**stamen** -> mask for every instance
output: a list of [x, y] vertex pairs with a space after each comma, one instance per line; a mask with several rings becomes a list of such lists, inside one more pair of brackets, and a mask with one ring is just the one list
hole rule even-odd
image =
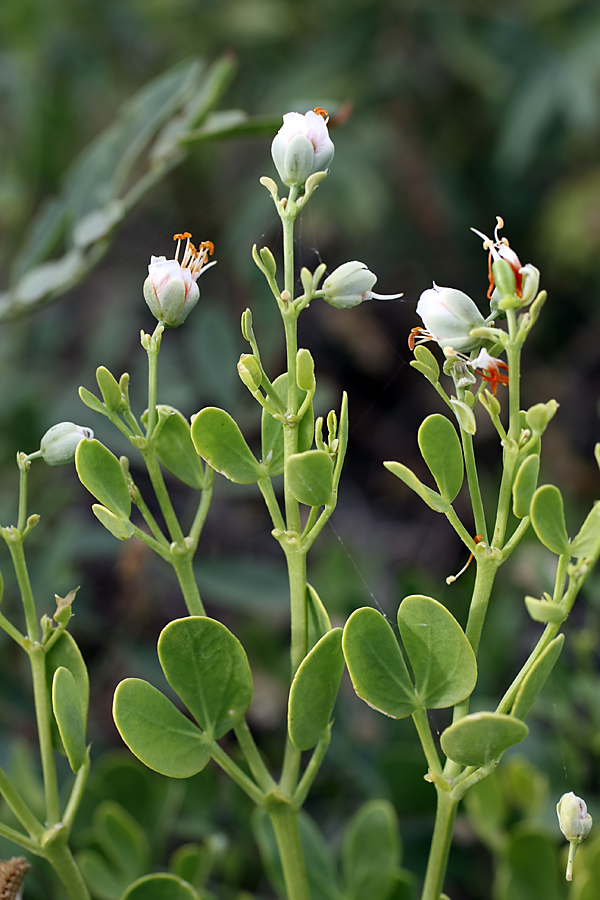
[[408, 343], [409, 348], [412, 352], [418, 344], [422, 344], [435, 339], [427, 330], [418, 326], [412, 328], [409, 334]]
[[320, 107], [316, 107], [314, 110], [315, 113], [320, 116], [324, 119], [326, 124], [329, 120], [329, 116], [328, 111]]
[[[451, 575], [446, 578], [446, 583], [449, 585], [455, 582], [466, 570], [469, 566], [474, 557], [473, 553], [470, 553], [469, 557], [466, 563], [456, 575]], [[477, 544], [483, 539], [483, 535], [476, 535], [474, 539], [475, 544]]]

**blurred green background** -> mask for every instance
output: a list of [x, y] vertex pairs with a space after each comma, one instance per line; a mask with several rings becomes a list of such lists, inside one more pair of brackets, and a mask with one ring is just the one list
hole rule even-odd
[[[298, 259], [310, 268], [360, 259], [379, 275], [379, 292], [405, 291], [403, 302], [371, 303], [343, 313], [316, 302], [302, 317], [300, 342], [313, 350], [323, 412], [338, 404], [342, 388], [350, 393], [351, 438], [338, 511], [313, 554], [310, 576], [337, 623], [358, 606], [376, 602], [390, 614], [410, 591], [429, 592], [464, 617], [472, 573], [448, 588], [443, 579], [464, 564], [462, 547], [443, 521], [425, 508], [380, 465], [393, 458], [419, 469], [415, 432], [424, 415], [439, 409], [439, 400], [409, 364], [407, 340], [419, 294], [434, 281], [468, 291], [484, 308], [488, 262], [469, 226], [490, 233], [499, 214], [522, 261], [538, 265], [550, 301], [525, 351], [523, 406], [554, 397], [562, 405], [545, 438], [541, 480], [556, 482], [568, 497], [567, 517], [574, 534], [599, 489], [592, 449], [599, 436], [600, 80], [600, 9], [594, 0], [506, 0], [501, 5], [470, 0], [304, 0], [52, 0], [4, 0], [0, 5], [0, 289], [10, 289], [44, 241], [44, 227], [32, 233], [32, 221], [61, 187], [73, 161], [114, 120], [120, 106], [150, 80], [196, 56], [210, 63], [229, 52], [237, 69], [218, 106], [277, 123], [285, 111], [327, 107], [337, 153], [329, 176], [304, 213], [298, 231]], [[151, 253], [171, 255], [171, 234], [185, 230], [215, 243], [218, 266], [201, 280], [202, 300], [184, 328], [166, 335], [161, 353], [159, 399], [189, 415], [208, 404], [224, 406], [235, 416], [252, 444], [259, 434], [259, 416], [235, 372], [236, 359], [247, 350], [239, 332], [239, 314], [250, 305], [268, 369], [275, 377], [283, 366], [280, 326], [275, 308], [249, 254], [253, 242], [280, 252], [281, 232], [270, 200], [257, 178], [275, 175], [267, 135], [258, 133], [187, 144], [187, 154], [126, 216], [110, 249], [83, 282], [37, 312], [2, 321], [0, 331], [0, 514], [3, 525], [16, 520], [16, 450], [33, 451], [47, 428], [61, 419], [88, 425], [119, 454], [127, 449], [77, 398], [78, 384], [94, 390], [97, 366], [132, 373], [131, 393], [140, 411], [144, 407], [145, 363], [138, 332], [154, 327], [140, 291]], [[31, 508], [43, 517], [31, 540], [32, 577], [41, 605], [81, 583], [73, 630], [89, 661], [93, 680], [92, 736], [96, 755], [119, 744], [109, 712], [114, 685], [128, 674], [159, 680], [154, 645], [161, 626], [185, 610], [169, 574], [137, 544], [117, 544], [96, 522], [73, 470], [48, 470], [38, 464], [31, 475]], [[280, 739], [286, 610], [284, 569], [257, 491], [223, 483], [220, 479], [203, 541], [197, 573], [208, 609], [240, 635], [258, 672], [253, 721], [268, 747]], [[432, 804], [409, 723], [389, 723], [356, 702], [346, 684], [329, 759], [309, 805], [335, 843], [339, 823], [366, 797], [387, 795], [395, 802], [411, 859], [421, 867]], [[597, 666], [600, 600], [596, 578], [566, 627], [568, 647], [532, 718], [532, 736], [520, 752], [547, 772], [552, 786], [538, 816], [552, 830], [552, 805], [566, 789], [597, 798], [600, 739]], [[478, 704], [498, 696], [537, 636], [521, 597], [548, 589], [552, 575], [548, 557], [530, 540], [502, 580], [489, 622]], [[33, 735], [26, 683], [13, 680], [22, 662], [2, 638], [1, 757], [7, 756], [7, 734], [29, 740]], [[489, 897], [491, 857], [468, 863], [478, 828], [464, 819], [447, 889], [454, 900]], [[491, 500], [498, 481], [498, 442], [482, 420], [480, 434], [484, 488]], [[247, 850], [230, 883], [269, 896]], [[228, 829], [231, 799], [213, 806], [215, 827]], [[17, 604], [4, 550], [0, 562], [7, 584], [6, 610]], [[64, 233], [47, 252], [69, 250]], [[144, 171], [141, 163], [131, 169], [131, 182]]]

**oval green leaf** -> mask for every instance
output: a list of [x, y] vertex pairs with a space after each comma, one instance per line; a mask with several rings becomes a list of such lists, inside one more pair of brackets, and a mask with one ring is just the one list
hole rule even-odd
[[298, 502], [313, 507], [318, 507], [326, 505], [331, 501], [333, 485], [333, 462], [328, 452], [316, 449], [290, 455], [286, 463], [285, 470], [286, 484]]
[[120, 388], [118, 383], [110, 371], [105, 366], [100, 366], [96, 371], [96, 379], [101, 392], [107, 410], [114, 412], [118, 410], [123, 403], [123, 399]]
[[391, 627], [385, 618], [373, 608], [365, 607], [354, 612], [345, 625], [343, 639], [343, 651], [355, 692], [371, 707], [393, 718], [400, 719], [412, 714], [420, 706], [399, 646]]
[[401, 480], [419, 496], [431, 508], [437, 512], [446, 513], [449, 508], [449, 503], [435, 491], [424, 485], [412, 471], [412, 470], [400, 463], [392, 461], [386, 461], [383, 464], [389, 471]]
[[191, 437], [197, 452], [212, 468], [234, 482], [242, 484], [253, 484], [266, 474], [264, 469], [254, 457], [237, 424], [229, 414], [223, 410], [215, 407], [209, 407], [200, 411], [195, 417], [191, 426]]
[[600, 502], [596, 502], [584, 522], [580, 530], [571, 543], [570, 550], [571, 556], [577, 558], [595, 559], [600, 552]]
[[415, 360], [411, 361], [410, 365], [426, 377], [434, 386], [439, 381], [440, 369], [439, 365], [435, 357], [428, 348], [422, 345], [418, 345], [414, 351]]
[[93, 897], [99, 900], [120, 900], [124, 889], [130, 882], [120, 873], [115, 873], [114, 869], [98, 851], [90, 849], [83, 849], [76, 853], [76, 862], [87, 885], [92, 892]]
[[560, 605], [554, 603], [550, 600], [546, 599], [538, 599], [527, 595], [524, 600], [527, 610], [531, 618], [535, 621], [543, 623], [561, 624], [567, 617], [567, 615]]
[[387, 897], [400, 861], [400, 847], [397, 816], [391, 803], [385, 800], [374, 800], [364, 804], [352, 818], [346, 831], [342, 852], [342, 867], [345, 891], [343, 896], [349, 900], [383, 900]]
[[442, 604], [430, 597], [421, 595], [410, 595], [403, 600], [398, 611], [398, 624], [404, 648], [412, 669], [416, 693], [422, 706], [433, 709], [450, 707], [464, 700], [472, 693], [477, 681], [477, 664], [471, 645], [458, 622]]
[[198, 893], [191, 885], [174, 875], [165, 873], [144, 876], [129, 886], [120, 900], [200, 900]]
[[[269, 475], [273, 477], [283, 472], [284, 460], [284, 440], [283, 423], [271, 415], [267, 410], [263, 408], [261, 423], [262, 462], [268, 467]], [[314, 412], [312, 402], [297, 425], [298, 433], [298, 452], [304, 452], [312, 447], [314, 432]], [[288, 397], [288, 376], [286, 372], [276, 378], [272, 385], [281, 402], [283, 409], [287, 409]], [[306, 391], [298, 390], [298, 403], [302, 403], [306, 395]]]
[[520, 719], [525, 719], [549, 676], [560, 654], [564, 641], [564, 635], [560, 634], [548, 646], [536, 662], [519, 689], [511, 711], [512, 715]]
[[[89, 679], [87, 669], [82, 655], [76, 642], [69, 632], [64, 631], [53, 645], [46, 655], [46, 675], [49, 694], [52, 697], [52, 687], [55, 671], [61, 667], [67, 669], [72, 675], [79, 697], [79, 706], [82, 712], [85, 731], [89, 701]], [[52, 737], [54, 747], [60, 752], [64, 752], [63, 746], [56, 720], [52, 720]]]
[[531, 521], [537, 536], [541, 543], [557, 555], [562, 555], [569, 552], [569, 545], [564, 516], [564, 506], [561, 493], [556, 486], [548, 484], [540, 487], [534, 493], [530, 509]]
[[479, 712], [465, 717], [450, 726], [441, 734], [441, 749], [447, 757], [464, 766], [483, 766], [498, 758], [510, 747], [524, 739], [530, 729], [520, 720], [510, 716], [492, 712]]
[[344, 656], [342, 650], [342, 628], [335, 628], [327, 633], [312, 649], [300, 665], [293, 680], [290, 690], [288, 712], [288, 731], [293, 744], [300, 750], [309, 750], [318, 743], [329, 723], [344, 669]]
[[167, 680], [211, 740], [217, 740], [242, 720], [251, 702], [253, 689], [251, 672], [246, 654], [240, 642], [226, 627], [216, 620], [199, 616], [179, 619], [172, 622], [162, 630], [158, 643], [158, 655]]
[[211, 757], [211, 741], [168, 700], [161, 692], [145, 681], [130, 677], [119, 684], [116, 689], [113, 704], [113, 716], [121, 737], [134, 755], [150, 768], [166, 776], [176, 778], [187, 778], [198, 773], [205, 767]]
[[75, 774], [85, 762], [86, 756], [85, 722], [87, 710], [82, 705], [80, 691], [70, 671], [62, 666], [55, 670], [52, 686], [52, 707], [62, 742], [71, 768]]
[[187, 485], [197, 490], [201, 490], [205, 487], [204, 472], [202, 464], [191, 437], [190, 425], [181, 413], [174, 409], [162, 406], [161, 411], [169, 409], [170, 414], [159, 430], [155, 446], [158, 457], [165, 468]]
[[326, 609], [321, 599], [316, 591], [311, 585], [307, 584], [306, 598], [307, 614], [307, 642], [309, 650], [326, 634], [331, 630], [331, 622]]
[[513, 511], [515, 516], [521, 519], [529, 515], [532, 498], [537, 486], [540, 464], [540, 458], [538, 454], [533, 454], [525, 458], [518, 471], [512, 488], [513, 500]]
[[464, 469], [462, 449], [455, 427], [444, 415], [434, 414], [427, 417], [420, 426], [418, 433], [418, 442], [423, 457], [437, 484], [442, 497], [450, 503], [455, 499], [461, 488], [464, 475]]
[[467, 434], [474, 435], [476, 432], [476, 421], [475, 416], [471, 408], [464, 402], [452, 397], [450, 403], [460, 426]]
[[83, 439], [78, 445], [75, 456], [75, 462], [78, 475], [82, 483], [99, 502], [120, 518], [129, 519], [131, 514], [131, 498], [126, 479], [118, 459], [105, 446], [95, 439]]
[[122, 873], [125, 878], [124, 885], [128, 885], [133, 881], [146, 873], [150, 862], [150, 846], [144, 829], [123, 806], [113, 801], [104, 801], [94, 811], [94, 838], [108, 860], [113, 871]]
[[95, 516], [108, 531], [115, 537], [120, 540], [127, 540], [133, 535], [134, 529], [130, 521], [126, 519], [121, 519], [105, 507], [99, 504], [92, 504], [92, 510]]

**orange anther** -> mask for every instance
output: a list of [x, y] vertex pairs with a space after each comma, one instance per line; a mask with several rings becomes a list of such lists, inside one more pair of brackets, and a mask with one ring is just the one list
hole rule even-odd
[[315, 113], [323, 118], [326, 123], [329, 119], [329, 116], [328, 111], [320, 107], [316, 107], [314, 110]]
[[213, 255], [214, 251], [214, 246], [213, 242], [209, 241], [205, 241], [201, 243], [200, 248], [201, 250], [204, 249], [208, 250], [209, 255]]
[[185, 240], [191, 238], [191, 233], [187, 232], [183, 232], [185, 233], [178, 233], [173, 236], [173, 240]]

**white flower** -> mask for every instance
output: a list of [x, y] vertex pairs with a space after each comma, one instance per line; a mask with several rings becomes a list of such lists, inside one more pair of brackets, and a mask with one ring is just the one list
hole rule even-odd
[[458, 352], [467, 353], [481, 345], [482, 339], [471, 337], [471, 330], [485, 325], [485, 320], [473, 300], [460, 290], [439, 286], [435, 285], [421, 294], [416, 310], [425, 325], [425, 329], [419, 328], [411, 331], [412, 347], [417, 339], [434, 340], [443, 348], [450, 347]]
[[[169, 260], [164, 256], [152, 256], [143, 290], [145, 299], [154, 316], [167, 327], [176, 327], [183, 323], [199, 299], [200, 292], [196, 282], [201, 273], [216, 264], [212, 262], [206, 265], [206, 261], [215, 249], [210, 241], [204, 242], [197, 248], [190, 242], [191, 234], [186, 233], [173, 236], [177, 243], [175, 258]], [[182, 239], [186, 241], [181, 264], [179, 260], [179, 254]]]
[[582, 842], [589, 834], [593, 824], [591, 815], [588, 814], [586, 802], [572, 792], [568, 792], [561, 797], [556, 807], [560, 830], [568, 841], [573, 841]]
[[325, 279], [322, 286], [323, 298], [329, 304], [339, 309], [351, 308], [366, 300], [373, 298], [383, 300], [400, 298], [402, 294], [385, 295], [377, 294], [371, 290], [377, 280], [377, 276], [369, 270], [364, 263], [357, 261], [351, 261], [341, 265]]
[[271, 153], [282, 182], [291, 187], [303, 185], [311, 174], [326, 170], [331, 163], [334, 155], [334, 146], [329, 136], [327, 125], [327, 113], [323, 110], [319, 109], [315, 111], [309, 111], [305, 115], [295, 112], [286, 113], [283, 117], [283, 124], [272, 142]]
[[93, 438], [94, 434], [91, 429], [68, 422], [62, 422], [51, 427], [44, 435], [41, 440], [39, 454], [46, 463], [52, 467], [67, 465], [74, 462], [76, 449], [81, 440]]

